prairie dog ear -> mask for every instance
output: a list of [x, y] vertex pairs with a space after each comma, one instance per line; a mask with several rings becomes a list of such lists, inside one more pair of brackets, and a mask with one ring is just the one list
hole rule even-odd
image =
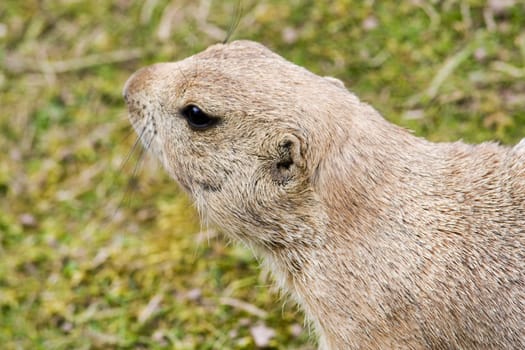
[[328, 81], [334, 85], [343, 89], [347, 89], [346, 88], [343, 82], [340, 80], [336, 78], [329, 76], [325, 76], [324, 78]]
[[283, 185], [287, 183], [291, 180], [296, 179], [303, 174], [306, 168], [306, 161], [304, 157], [303, 149], [304, 149], [302, 140], [296, 136], [288, 133], [283, 136], [279, 142], [277, 148], [277, 155], [273, 167], [273, 176], [277, 183]]

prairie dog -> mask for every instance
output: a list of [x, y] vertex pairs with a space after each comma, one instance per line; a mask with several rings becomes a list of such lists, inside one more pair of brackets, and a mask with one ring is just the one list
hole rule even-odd
[[337, 79], [317, 76], [254, 42], [238, 41], [215, 45], [198, 54], [178, 62], [156, 64], [139, 70], [127, 82], [123, 92], [129, 109], [130, 120], [142, 140], [160, 160], [170, 175], [188, 192], [201, 214], [228, 234], [250, 246], [260, 255], [280, 286], [299, 303], [318, 332], [320, 349], [525, 349], [525, 140], [511, 148], [495, 144], [431, 143], [387, 122], [379, 113], [352, 94]]

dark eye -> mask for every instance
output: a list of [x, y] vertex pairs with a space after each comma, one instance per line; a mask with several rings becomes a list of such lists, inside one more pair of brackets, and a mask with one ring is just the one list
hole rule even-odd
[[209, 128], [213, 126], [218, 122], [218, 118], [210, 116], [204, 112], [198, 107], [194, 105], [189, 105], [184, 107], [181, 112], [187, 121], [190, 127], [195, 130], [203, 130]]

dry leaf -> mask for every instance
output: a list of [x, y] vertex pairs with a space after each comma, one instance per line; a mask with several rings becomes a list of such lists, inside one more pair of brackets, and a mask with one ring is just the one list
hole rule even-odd
[[275, 337], [276, 333], [274, 329], [270, 328], [263, 324], [259, 324], [250, 328], [250, 332], [252, 336], [257, 347], [265, 347], [269, 346], [270, 340]]

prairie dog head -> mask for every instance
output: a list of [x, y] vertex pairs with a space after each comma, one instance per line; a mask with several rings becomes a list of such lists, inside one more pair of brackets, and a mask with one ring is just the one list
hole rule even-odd
[[316, 195], [315, 181], [322, 160], [339, 130], [345, 129], [349, 121], [340, 118], [340, 109], [359, 102], [337, 79], [321, 77], [291, 63], [259, 44], [247, 41], [239, 41], [228, 44], [217, 44], [198, 54], [178, 62], [156, 64], [138, 71], [125, 83], [124, 94], [129, 110], [130, 120], [145, 146], [158, 157], [169, 174], [190, 194], [202, 216], [247, 242], [269, 247], [277, 247], [296, 244], [319, 244], [320, 237], [314, 233], [322, 230], [325, 215]]

